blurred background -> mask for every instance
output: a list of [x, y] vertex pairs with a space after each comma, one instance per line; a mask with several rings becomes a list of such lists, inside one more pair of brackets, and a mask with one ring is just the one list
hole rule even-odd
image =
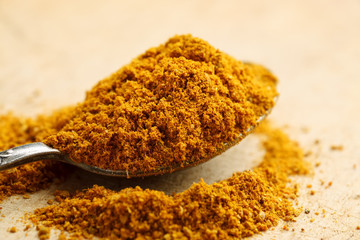
[[[339, 69], [338, 76], [333, 76], [339, 82], [344, 78], [356, 81], [356, 76], [351, 74], [353, 66], [348, 62], [360, 62], [359, 32], [360, 28], [359, 12], [360, 4], [359, 0], [333, 1], [287, 1], [283, 0], [269, 1], [222, 1], [208, 0], [186, 1], [110, 1], [48, 1], [40, 0], [22, 1], [14, 0], [10, 1], [2, 0], [0, 4], [0, 55], [1, 111], [15, 109], [29, 100], [34, 102], [27, 107], [26, 113], [41, 112], [66, 104], [71, 104], [83, 99], [85, 90], [89, 89], [98, 81], [113, 72], [150, 47], [159, 45], [175, 34], [189, 33], [206, 40], [219, 49], [239, 59], [261, 63], [271, 69], [280, 79], [280, 90], [284, 81], [292, 81], [291, 88], [298, 89], [300, 85], [307, 84], [303, 77], [318, 79], [308, 88], [322, 91], [328, 91], [321, 78], [322, 71], [329, 69]], [[339, 85], [334, 93], [341, 91], [350, 91]], [[324, 104], [320, 98], [315, 104]], [[285, 95], [291, 91], [281, 91]], [[296, 107], [288, 110], [296, 111]]]
[[[167, 1], [163, 0], [108, 1], [0, 0], [0, 114], [9, 111], [29, 116], [46, 113], [65, 105], [75, 104], [83, 99], [86, 91], [103, 78], [114, 72], [150, 47], [157, 46], [176, 34], [190, 34], [204, 39], [214, 46], [238, 59], [262, 64], [270, 69], [279, 79], [280, 98], [269, 119], [278, 126], [286, 127], [286, 131], [308, 151], [314, 153], [309, 160], [320, 164], [312, 177], [294, 179], [300, 182], [300, 205], [312, 210], [312, 214], [299, 216], [298, 221], [289, 227], [295, 231], [283, 231], [281, 226], [253, 239], [360, 239], [360, 231], [355, 228], [360, 225], [360, 177], [356, 165], [360, 166], [360, 106], [360, 0], [317, 0], [232, 1], [200, 0]], [[260, 157], [256, 138], [251, 136], [230, 152], [204, 165], [169, 176], [131, 182], [115, 183], [121, 187], [136, 184], [169, 192], [181, 191], [202, 177], [209, 183], [226, 178], [233, 172], [251, 168]], [[28, 211], [46, 202], [51, 194], [51, 189], [34, 195], [29, 201], [12, 199], [2, 204], [4, 217], [0, 227], [0, 235], [15, 239], [23, 235], [9, 234], [6, 229], [23, 213], [18, 209]], [[88, 187], [99, 180], [89, 182], [77, 181], [74, 188]], [[320, 216], [310, 223], [315, 212], [323, 209], [328, 213], [325, 217]], [[344, 150], [339, 152], [330, 151], [330, 145], [344, 145]], [[333, 182], [332, 187], [325, 189], [320, 182]], [[317, 191], [315, 195], [309, 195], [308, 183]], [[314, 141], [320, 141], [320, 145], [314, 146]], [[36, 237], [35, 233], [27, 237]]]

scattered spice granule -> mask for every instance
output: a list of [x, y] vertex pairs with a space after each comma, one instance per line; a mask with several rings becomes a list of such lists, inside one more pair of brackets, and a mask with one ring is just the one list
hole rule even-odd
[[344, 145], [333, 145], [329, 148], [332, 150], [337, 151], [342, 151], [344, 147], [342, 146]]
[[310, 220], [311, 223], [315, 221], [314, 217], [313, 219], [312, 217]]
[[30, 195], [28, 194], [24, 194], [23, 197], [23, 199], [29, 199], [30, 197]]
[[319, 215], [319, 212], [315, 212], [315, 215]]
[[308, 157], [312, 155], [314, 153], [311, 151], [307, 151], [304, 155], [304, 157]]
[[31, 225], [29, 224], [27, 224], [24, 229], [24, 231], [26, 231], [30, 229], [31, 227]]
[[50, 228], [40, 225], [37, 226], [37, 227], [39, 239], [42, 240], [46, 240], [50, 238]]
[[286, 224], [285, 224], [282, 229], [286, 231], [289, 231], [290, 230], [288, 225]]
[[360, 230], [360, 226], [358, 226], [357, 225], [356, 230]]
[[311, 190], [310, 193], [310, 195], [315, 195], [315, 191], [313, 190]]
[[328, 183], [326, 187], [325, 186], [326, 189], [332, 186], [333, 182], [331, 181], [329, 182]]
[[307, 214], [311, 213], [310, 212], [310, 210], [309, 209], [305, 209], [304, 213]]
[[301, 232], [305, 232], [305, 229], [303, 228], [301, 228]]
[[262, 142], [266, 152], [260, 165], [252, 170], [234, 174], [231, 178], [209, 185], [202, 181], [193, 185], [186, 191], [170, 196], [164, 194], [164, 192], [146, 189], [144, 190], [139, 187], [127, 188], [117, 192], [96, 185], [89, 189], [77, 192], [65, 198], [59, 198], [60, 202], [50, 206], [38, 209], [29, 217], [34, 223], [69, 232], [71, 236], [90, 238], [94, 237], [124, 239], [171, 239], [175, 238], [194, 239], [237, 239], [249, 236], [277, 225], [279, 219], [291, 221], [302, 211], [293, 207], [292, 200], [298, 189], [294, 184], [289, 184], [289, 175], [308, 173], [308, 165], [304, 162], [302, 152], [296, 142], [292, 141], [279, 129], [274, 129], [265, 121], [256, 131], [257, 134], [263, 134], [267, 138]]
[[312, 186], [313, 185], [309, 184], [305, 186], [308, 188], [312, 188]]
[[14, 226], [10, 228], [9, 231], [11, 233], [16, 233], [17, 232], [17, 228]]
[[322, 164], [320, 162], [316, 162], [315, 165], [315, 167], [318, 167]]

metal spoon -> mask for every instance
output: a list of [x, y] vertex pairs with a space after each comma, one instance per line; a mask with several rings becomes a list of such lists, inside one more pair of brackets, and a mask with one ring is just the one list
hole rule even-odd
[[[71, 160], [66, 154], [62, 153], [58, 150], [50, 147], [43, 143], [39, 142], [32, 143], [16, 147], [0, 152], [0, 171], [16, 167], [28, 163], [43, 160], [54, 160], [71, 164], [90, 172], [103, 175], [121, 177], [140, 177], [167, 173], [192, 166], [194, 166], [207, 161], [222, 153], [239, 142], [249, 134], [256, 126], [252, 126], [246, 130], [246, 134], [242, 134], [232, 142], [224, 143], [223, 148], [218, 150], [213, 154], [205, 158], [198, 160], [192, 160], [179, 164], [164, 168], [159, 168], [152, 171], [144, 172], [140, 171], [134, 172], [129, 172], [126, 170], [114, 170], [104, 169]], [[270, 113], [271, 109], [269, 109], [266, 114], [259, 117], [256, 125], [259, 123]]]

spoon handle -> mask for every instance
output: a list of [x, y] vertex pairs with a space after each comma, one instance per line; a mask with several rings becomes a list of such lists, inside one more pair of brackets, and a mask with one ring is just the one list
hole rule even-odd
[[19, 166], [24, 164], [41, 160], [49, 159], [53, 159], [60, 160], [62, 155], [60, 151], [56, 149], [50, 147], [40, 142], [35, 142], [37, 143], [32, 143], [16, 147], [0, 152], [0, 171]]

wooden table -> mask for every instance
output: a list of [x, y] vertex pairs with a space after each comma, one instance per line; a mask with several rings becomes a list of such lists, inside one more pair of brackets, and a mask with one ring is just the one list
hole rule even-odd
[[[307, 159], [314, 164], [318, 163], [313, 176], [294, 178], [300, 185], [299, 204], [310, 210], [309, 214], [301, 214], [294, 223], [289, 224], [289, 231], [283, 230], [283, 223], [274, 229], [252, 238], [259, 239], [360, 239], [360, 230], [355, 230], [360, 223], [360, 105], [360, 2], [356, 0], [334, 1], [318, 0], [284, 1], [210, 1], [206, 0], [192, 1], [85, 1], [5, 0], [0, 2], [0, 113], [11, 110], [18, 114], [31, 116], [80, 101], [84, 98], [85, 91], [89, 89], [99, 80], [113, 72], [150, 47], [159, 45], [175, 34], [191, 33], [208, 41], [214, 46], [239, 59], [261, 63], [271, 69], [280, 78], [279, 89], [281, 96], [270, 118], [275, 125], [283, 127], [308, 152], [313, 152]], [[209, 183], [229, 177], [236, 170], [242, 171], [256, 165], [262, 154], [258, 147], [259, 139], [255, 136], [249, 136], [243, 142], [219, 157], [198, 167], [168, 175], [137, 180], [115, 180], [107, 178], [89, 178], [84, 172], [77, 173], [62, 187], [72, 189], [89, 187], [96, 183], [117, 189], [137, 185], [162, 190], [168, 193], [182, 191], [201, 178]], [[27, 234], [28, 239], [37, 238], [36, 231], [8, 233], [9, 226], [17, 226], [21, 231], [23, 224], [17, 221], [24, 213], [45, 205], [56, 186], [31, 195], [30, 200], [15, 196], [1, 203], [0, 232], [1, 239], [21, 239]], [[333, 145], [343, 145], [343, 151], [330, 150]]]

